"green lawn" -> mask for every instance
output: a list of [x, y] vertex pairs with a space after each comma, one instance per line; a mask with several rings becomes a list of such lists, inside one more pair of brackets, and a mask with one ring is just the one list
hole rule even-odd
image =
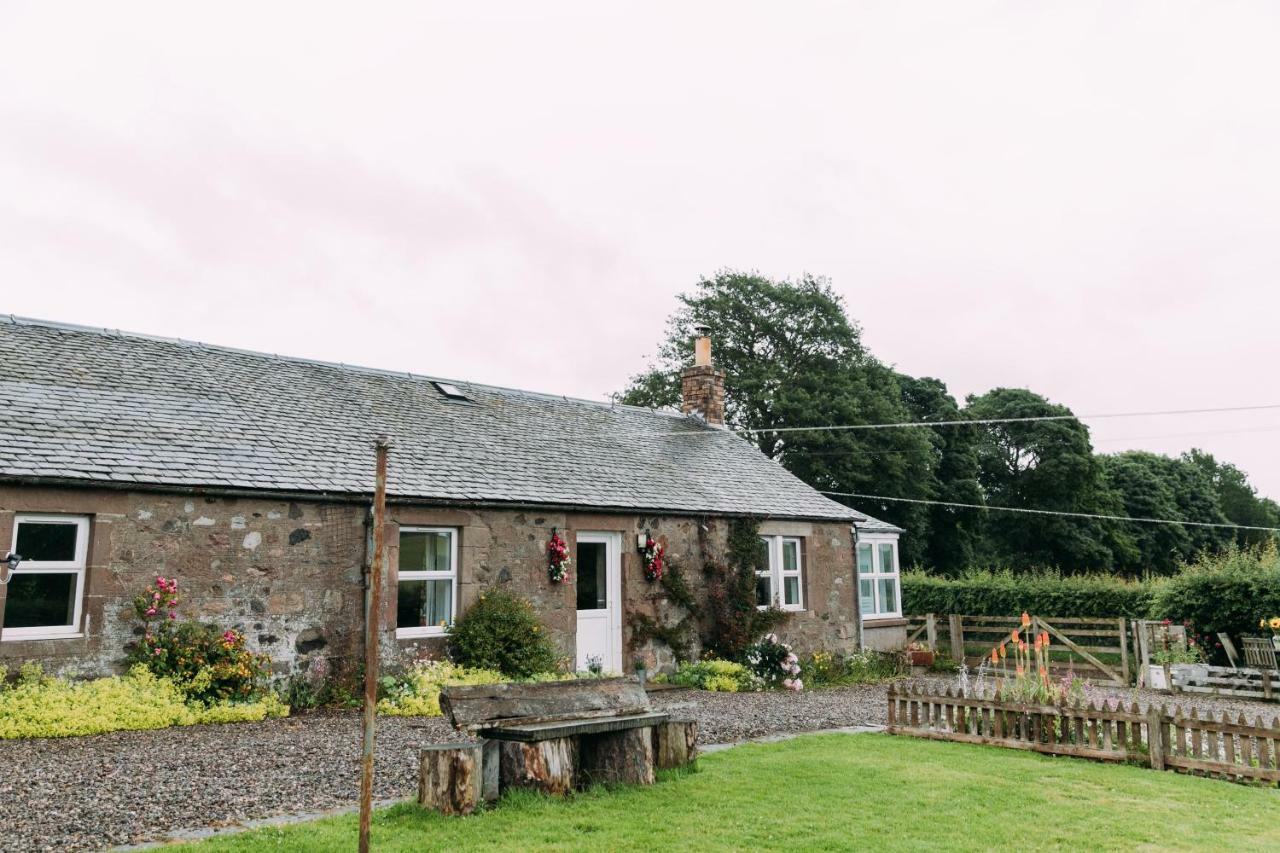
[[[861, 848], [964, 850], [1011, 849], [1280, 849], [1280, 792], [1135, 767], [1106, 765], [1075, 759], [1046, 757], [1010, 750], [867, 734], [810, 736], [775, 744], [743, 746], [701, 758], [699, 772], [667, 776], [654, 787], [591, 791], [563, 801], [524, 794], [507, 798], [497, 808], [466, 818], [444, 818], [407, 803], [375, 814], [372, 846], [378, 851], [482, 849], [493, 850], [813, 849], [834, 850]], [[356, 818], [349, 816], [284, 828], [259, 830], [181, 848], [193, 851], [347, 851], [355, 848]]]

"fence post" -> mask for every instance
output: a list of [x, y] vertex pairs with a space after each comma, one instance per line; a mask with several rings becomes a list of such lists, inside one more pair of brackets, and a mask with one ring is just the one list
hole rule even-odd
[[1119, 617], [1118, 622], [1122, 672], [1127, 684], [1130, 677], [1128, 649], [1128, 635], [1125, 617]]
[[952, 655], [953, 659], [958, 663], [963, 663], [965, 659], [965, 651], [962, 624], [962, 616], [953, 614], [949, 616], [949, 627]]
[[1146, 717], [1146, 723], [1148, 735], [1148, 748], [1150, 765], [1153, 770], [1165, 770], [1164, 752], [1165, 748], [1164, 739], [1164, 726], [1161, 712], [1153, 706], [1149, 706]]
[[937, 644], [937, 633], [936, 614], [929, 612], [926, 616], [926, 637], [930, 650], [936, 652], [938, 647]]

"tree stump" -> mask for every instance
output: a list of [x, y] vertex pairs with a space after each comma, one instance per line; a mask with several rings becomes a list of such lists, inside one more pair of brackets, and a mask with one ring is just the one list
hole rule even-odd
[[653, 726], [653, 745], [655, 765], [657, 769], [668, 769], [686, 766], [695, 762], [697, 757], [696, 737], [697, 725], [695, 720], [673, 720]]
[[422, 806], [436, 810], [446, 815], [471, 814], [480, 800], [483, 748], [480, 744], [455, 743], [425, 747], [420, 752], [419, 802]]
[[619, 731], [582, 736], [580, 742], [580, 771], [585, 782], [592, 784], [651, 784], [655, 781], [653, 727], [647, 726]]
[[551, 794], [565, 794], [574, 789], [578, 774], [578, 750], [574, 738], [568, 737], [531, 742], [507, 741], [500, 742], [500, 786], [502, 790], [512, 787], [525, 787]]

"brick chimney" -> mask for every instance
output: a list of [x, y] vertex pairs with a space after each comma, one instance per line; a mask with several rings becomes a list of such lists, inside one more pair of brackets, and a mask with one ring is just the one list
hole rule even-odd
[[724, 373], [714, 368], [711, 357], [711, 343], [708, 326], [696, 326], [698, 336], [695, 343], [695, 364], [683, 370], [681, 376], [682, 400], [681, 412], [699, 416], [710, 425], [721, 427], [725, 426], [724, 389]]

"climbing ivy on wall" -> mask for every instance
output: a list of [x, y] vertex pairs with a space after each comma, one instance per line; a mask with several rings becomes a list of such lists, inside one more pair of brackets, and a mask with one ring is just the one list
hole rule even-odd
[[759, 535], [759, 519], [737, 518], [728, 522], [727, 546], [723, 555], [717, 553], [709, 538], [710, 523], [704, 521], [699, 528], [706, 589], [700, 622], [703, 653], [727, 660], [738, 660], [749, 645], [771, 629], [787, 619], [787, 614], [773, 605], [763, 610], [757, 608], [756, 591], [756, 571], [765, 569]]
[[724, 550], [717, 548], [712, 535], [716, 522], [704, 518], [699, 525], [699, 549], [706, 592], [700, 600], [689, 587], [683, 562], [670, 558], [660, 583], [667, 597], [684, 615], [674, 622], [665, 622], [643, 613], [635, 613], [628, 619], [636, 643], [658, 641], [670, 647], [677, 658], [682, 661], [691, 659], [694, 638], [698, 638], [703, 655], [729, 660], [738, 660], [749, 645], [789, 616], [776, 607], [759, 610], [756, 599], [756, 570], [763, 569], [757, 518], [739, 518], [728, 521], [728, 535]]

